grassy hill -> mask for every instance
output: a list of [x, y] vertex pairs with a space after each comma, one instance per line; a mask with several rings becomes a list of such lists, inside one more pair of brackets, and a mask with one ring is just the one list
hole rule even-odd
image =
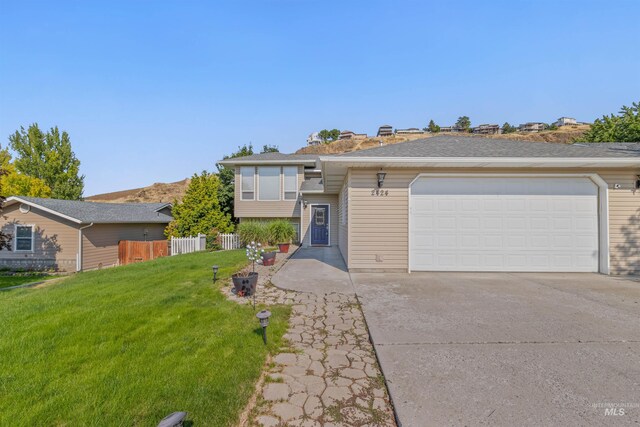
[[191, 180], [188, 178], [177, 182], [169, 183], [155, 183], [151, 186], [95, 195], [86, 198], [86, 200], [96, 202], [122, 203], [127, 202], [149, 203], [158, 202], [172, 202], [175, 200], [181, 201]]

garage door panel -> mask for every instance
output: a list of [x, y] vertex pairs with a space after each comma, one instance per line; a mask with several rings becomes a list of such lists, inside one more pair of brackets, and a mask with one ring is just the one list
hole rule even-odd
[[412, 186], [411, 233], [410, 263], [412, 270], [455, 271], [598, 271], [598, 190], [594, 183], [585, 178], [504, 178], [475, 178], [425, 178], [417, 181], [419, 187]]

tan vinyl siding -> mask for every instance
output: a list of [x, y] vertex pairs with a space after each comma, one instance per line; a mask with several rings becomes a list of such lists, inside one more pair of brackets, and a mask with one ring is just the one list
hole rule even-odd
[[82, 243], [83, 247], [82, 270], [89, 270], [101, 267], [106, 267], [113, 266], [118, 264], [118, 242], [121, 240], [131, 240], [144, 241], [145, 237], [144, 233], [145, 229], [149, 230], [145, 240], [165, 240], [164, 231], [166, 224], [96, 224], [82, 231], [83, 235]]
[[311, 208], [311, 204], [329, 204], [330, 206], [329, 228], [330, 242], [330, 246], [338, 246], [339, 242], [338, 237], [338, 195], [314, 194], [305, 194], [304, 199], [308, 204], [301, 218], [301, 233], [303, 237], [302, 246], [310, 246], [310, 231], [309, 226], [310, 222]]
[[[284, 180], [282, 172], [280, 175], [281, 200], [277, 201], [261, 201], [257, 200], [259, 192], [257, 174], [256, 172], [256, 181], [254, 195], [254, 200], [241, 200], [240, 166], [235, 168], [235, 183], [234, 216], [238, 218], [288, 218], [300, 216], [300, 208], [298, 200], [282, 200], [283, 196]], [[304, 179], [304, 166], [298, 166], [298, 190]]]
[[[76, 264], [78, 248], [78, 237], [77, 224], [33, 207], [27, 214], [19, 211], [19, 203], [17, 203], [4, 208], [2, 214], [2, 231], [13, 236], [15, 224], [34, 225], [34, 252], [17, 252], [5, 250], [0, 251], [0, 264], [15, 268], [35, 269], [50, 268], [62, 271], [68, 271], [72, 272], [76, 270]], [[15, 249], [15, 243], [11, 246]]]
[[[362, 169], [352, 168], [350, 172], [349, 237], [349, 268], [366, 270], [373, 269], [408, 269], [408, 230], [409, 184], [420, 173], [582, 173], [598, 173], [609, 185], [610, 264], [613, 273], [628, 273], [640, 271], [640, 190], [634, 190], [635, 175], [640, 174], [640, 170], [631, 170], [544, 169], [539, 168], [497, 169], [384, 169], [387, 173], [383, 189], [389, 191], [389, 196], [372, 196], [371, 192], [377, 188], [376, 173], [379, 169]], [[614, 184], [620, 184], [621, 189], [614, 189]]]
[[348, 178], [346, 178], [343, 188], [338, 196], [338, 219], [337, 223], [338, 233], [338, 243], [339, 249], [344, 260], [347, 266], [349, 262], [348, 257], [349, 252], [348, 241], [349, 243], [348, 234], [348, 221], [349, 217], [348, 213], [349, 205], [349, 197]]

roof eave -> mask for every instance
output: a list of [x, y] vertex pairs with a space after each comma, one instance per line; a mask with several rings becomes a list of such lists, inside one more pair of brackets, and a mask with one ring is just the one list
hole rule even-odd
[[545, 166], [602, 167], [640, 167], [640, 159], [630, 157], [626, 158], [611, 158], [583, 157], [579, 158], [567, 157], [436, 157], [432, 158], [426, 157], [354, 157], [337, 158], [321, 157], [320, 160], [323, 164], [327, 163], [344, 164], [368, 164], [391, 163], [395, 164], [404, 163], [407, 167], [426, 166], [457, 166], [462, 167], [466, 166], [483, 167], [526, 165], [541, 167]]
[[295, 160], [291, 159], [285, 160], [243, 160], [228, 159], [226, 160], [220, 161], [217, 163], [225, 166], [229, 166], [256, 165], [278, 165], [285, 164], [306, 165], [313, 166], [317, 163], [315, 159], [303, 160]]
[[84, 222], [78, 219], [61, 213], [52, 209], [43, 206], [33, 202], [23, 199], [17, 196], [12, 196], [8, 198], [7, 197], [6, 202], [16, 202], [23, 203], [49, 213], [60, 217], [75, 223], [80, 224]]

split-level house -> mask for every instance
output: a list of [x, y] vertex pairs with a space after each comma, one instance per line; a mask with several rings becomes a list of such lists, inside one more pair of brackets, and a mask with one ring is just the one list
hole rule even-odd
[[502, 271], [640, 273], [640, 143], [561, 144], [451, 136], [438, 136], [336, 155], [293, 155], [268, 153], [224, 160], [222, 164], [235, 168], [235, 214], [240, 220], [286, 218], [297, 226], [302, 246], [336, 246], [350, 271]]

